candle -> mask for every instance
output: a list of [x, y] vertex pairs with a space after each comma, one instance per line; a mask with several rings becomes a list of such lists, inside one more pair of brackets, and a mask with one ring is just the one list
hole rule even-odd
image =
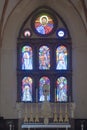
[[27, 103], [25, 103], [25, 114], [27, 114]]
[[38, 89], [36, 87], [36, 102], [38, 102]]
[[65, 110], [67, 114], [67, 102], [66, 104], [66, 110]]
[[60, 104], [60, 114], [61, 112], [61, 102]]
[[33, 113], [32, 107], [32, 103], [31, 105], [31, 108], [30, 113]]
[[55, 103], [56, 101], [56, 87], [55, 89]]

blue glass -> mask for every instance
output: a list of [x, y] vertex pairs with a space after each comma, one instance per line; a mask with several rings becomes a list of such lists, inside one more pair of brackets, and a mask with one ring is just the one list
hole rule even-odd
[[57, 90], [56, 97], [57, 101], [62, 102], [66, 102], [67, 100], [67, 79], [64, 77], [59, 77], [57, 80]]
[[67, 50], [65, 46], [59, 46], [56, 50], [56, 70], [66, 70], [67, 68]]
[[32, 103], [32, 81], [31, 77], [24, 77], [22, 81], [22, 95], [21, 100], [25, 102], [31, 101]]
[[39, 101], [45, 101], [45, 91], [47, 95], [46, 94], [47, 100], [48, 101], [50, 101], [50, 81], [48, 77], [44, 76], [41, 78], [40, 77], [39, 86]]
[[33, 65], [32, 61], [33, 57], [32, 54], [33, 56], [32, 49], [30, 46], [24, 46], [22, 49], [22, 70], [32, 70], [33, 69]]
[[59, 28], [57, 31], [57, 37], [60, 38], [65, 38], [67, 33], [66, 34], [66, 29], [64, 28]]
[[54, 23], [52, 18], [46, 14], [47, 15], [42, 15], [38, 17], [37, 18], [35, 21], [35, 28], [38, 33], [42, 35], [49, 34], [51, 31], [52, 33], [52, 31], [54, 27]]
[[50, 51], [48, 47], [46, 46], [41, 46], [39, 50], [39, 69], [42, 70], [46, 70], [50, 69]]

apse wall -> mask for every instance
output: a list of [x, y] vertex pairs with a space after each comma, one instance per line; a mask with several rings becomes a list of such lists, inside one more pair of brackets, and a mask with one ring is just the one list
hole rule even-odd
[[28, 0], [24, 1], [21, 1], [12, 12], [8, 18], [4, 31], [2, 44], [1, 53], [1, 90], [0, 103], [1, 109], [0, 107], [1, 116], [4, 116], [4, 118], [17, 118], [16, 99], [17, 101], [17, 77], [16, 73], [17, 63], [17, 52], [16, 47], [18, 34], [21, 27], [25, 19], [37, 8], [41, 6], [48, 6], [58, 13], [63, 19], [67, 25], [71, 35], [72, 41], [72, 56], [73, 80], [72, 84], [73, 94], [73, 101], [74, 101], [76, 105], [75, 114], [75, 118], [87, 118], [87, 103], [86, 99], [87, 85], [87, 72], [86, 74], [87, 66], [87, 62], [86, 58], [87, 54], [87, 33], [84, 25], [80, 16], [73, 7], [73, 6], [66, 1], [62, 0], [61, 1], [55, 0], [52, 4], [51, 0], [46, 1], [36, 0], [34, 1]]

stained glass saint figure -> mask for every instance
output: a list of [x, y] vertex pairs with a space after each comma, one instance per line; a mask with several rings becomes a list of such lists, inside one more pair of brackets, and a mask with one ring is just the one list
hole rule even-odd
[[32, 70], [33, 69], [32, 58], [32, 48], [29, 46], [24, 46], [22, 49], [22, 70]]
[[35, 21], [35, 28], [38, 33], [44, 35], [44, 34], [48, 34], [53, 30], [54, 24], [53, 20], [50, 16], [46, 15], [42, 15], [38, 17]]
[[56, 50], [56, 69], [59, 70], [66, 70], [67, 68], [67, 50], [65, 46], [59, 46]]
[[47, 101], [50, 101], [50, 81], [48, 77], [44, 76], [40, 79], [39, 86], [39, 101], [45, 101], [45, 98], [44, 91], [48, 91], [46, 92], [47, 94]]
[[46, 70], [50, 68], [50, 51], [48, 47], [46, 46], [41, 46], [39, 50], [39, 69], [42, 70]]
[[57, 79], [57, 99], [56, 97], [57, 101], [58, 101], [62, 102], [67, 101], [67, 79], [65, 77], [61, 77]]
[[24, 77], [24, 79], [22, 81], [22, 101], [27, 102], [28, 101], [32, 101], [32, 81], [31, 77]]

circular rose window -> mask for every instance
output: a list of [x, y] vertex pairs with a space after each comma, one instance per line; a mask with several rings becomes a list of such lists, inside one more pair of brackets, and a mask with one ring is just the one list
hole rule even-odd
[[52, 32], [54, 27], [54, 22], [52, 18], [48, 15], [42, 15], [38, 16], [35, 20], [35, 21], [34, 25], [36, 30], [39, 34], [44, 35], [48, 34]]

